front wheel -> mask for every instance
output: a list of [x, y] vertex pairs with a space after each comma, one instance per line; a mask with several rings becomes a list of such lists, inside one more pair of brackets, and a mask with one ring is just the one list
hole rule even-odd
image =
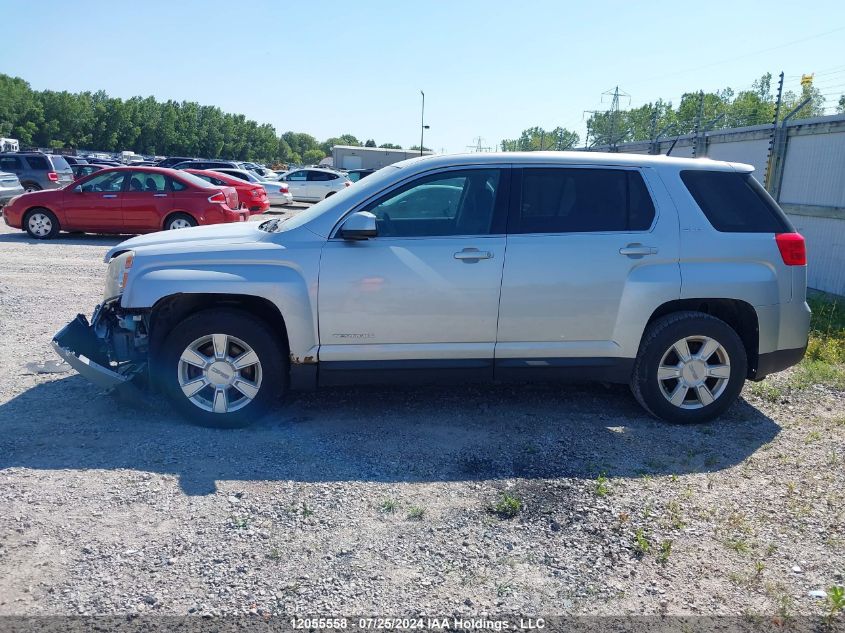
[[279, 339], [264, 322], [243, 311], [232, 309], [215, 309], [198, 312], [179, 323], [168, 336], [164, 344], [161, 362], [156, 364], [160, 384], [181, 413], [201, 425], [222, 428], [243, 427], [260, 418], [284, 391], [287, 356]]
[[631, 387], [636, 398], [643, 407], [655, 416], [671, 422], [695, 423], [708, 421], [723, 413], [737, 398], [743, 386], [747, 371], [747, 355], [742, 341], [736, 332], [725, 322], [708, 314], [688, 311], [670, 314], [656, 320], [646, 331], [634, 366]]
[[39, 208], [28, 211], [24, 218], [24, 227], [27, 233], [33, 238], [42, 240], [55, 238], [60, 233], [60, 224], [57, 218], [51, 211], [42, 208]]

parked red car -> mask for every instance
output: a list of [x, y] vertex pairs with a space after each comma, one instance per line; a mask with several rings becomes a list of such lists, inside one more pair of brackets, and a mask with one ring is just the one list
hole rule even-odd
[[262, 186], [239, 179], [219, 172], [209, 170], [188, 169], [184, 171], [207, 181], [216, 186], [230, 186], [236, 188], [241, 205], [246, 207], [252, 214], [262, 214], [270, 208], [270, 203], [266, 191]]
[[55, 238], [61, 230], [101, 233], [144, 233], [195, 226], [248, 220], [249, 211], [239, 209], [238, 191], [229, 186], [217, 186], [183, 171], [152, 167], [120, 167], [105, 169], [80, 179], [61, 189], [39, 191], [14, 197], [3, 209], [4, 220], [9, 226], [25, 230], [36, 239]]

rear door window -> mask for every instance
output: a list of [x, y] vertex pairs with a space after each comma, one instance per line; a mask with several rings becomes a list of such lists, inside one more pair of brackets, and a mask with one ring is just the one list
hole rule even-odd
[[640, 173], [632, 170], [580, 168], [528, 168], [522, 170], [522, 187], [517, 215], [509, 228], [508, 233], [560, 233], [645, 231], [649, 229], [654, 219], [655, 211], [652, 200]]
[[791, 232], [792, 228], [789, 222], [776, 203], [750, 173], [741, 173], [730, 171], [682, 170], [681, 179], [712, 226], [719, 232], [766, 233]]
[[166, 191], [166, 178], [163, 174], [150, 172], [131, 172], [129, 191], [140, 192], [162, 193]]
[[18, 157], [10, 156], [4, 156], [0, 158], [0, 171], [20, 171], [22, 168], [21, 162]]
[[26, 160], [29, 165], [30, 169], [34, 170], [45, 171], [50, 171], [51, 169], [45, 156], [27, 156]]

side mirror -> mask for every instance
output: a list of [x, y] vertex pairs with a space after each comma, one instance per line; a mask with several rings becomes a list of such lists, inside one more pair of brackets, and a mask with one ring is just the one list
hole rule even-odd
[[341, 227], [340, 234], [343, 239], [352, 240], [364, 240], [377, 236], [376, 216], [368, 212], [356, 212], [347, 218]]

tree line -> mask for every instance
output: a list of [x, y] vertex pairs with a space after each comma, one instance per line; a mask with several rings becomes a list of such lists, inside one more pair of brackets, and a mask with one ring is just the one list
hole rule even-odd
[[[219, 108], [186, 101], [158, 101], [152, 97], [133, 97], [125, 100], [108, 96], [104, 91], [72, 93], [66, 91], [34, 90], [22, 79], [0, 73], [0, 137], [18, 138], [22, 147], [90, 149], [109, 152], [130, 151], [145, 155], [193, 156], [255, 161], [267, 163], [313, 164], [330, 155], [332, 145], [377, 146], [372, 138], [363, 142], [349, 133], [320, 142], [310, 134], [289, 131], [278, 136], [273, 126], [247, 119], [244, 115], [224, 112]], [[385, 143], [380, 147], [402, 149], [399, 145]]]
[[[671, 138], [694, 132], [697, 122], [701, 129], [721, 129], [773, 123], [777, 99], [773, 93], [772, 74], [768, 73], [752, 83], [751, 88], [735, 92], [731, 87], [708, 93], [691, 92], [683, 94], [678, 105], [659, 99], [636, 108], [593, 113], [586, 122], [587, 136], [583, 141], [577, 133], [560, 127], [547, 131], [537, 126], [524, 130], [519, 138], [502, 140], [501, 145], [503, 151], [565, 150], [583, 146], [611, 145], [627, 142]], [[783, 94], [780, 114], [781, 118], [807, 98], [809, 102], [801, 108], [793, 118], [809, 118], [823, 115], [825, 100], [820, 90], [806, 81], [799, 92], [787, 91]], [[838, 113], [845, 113], [845, 94], [839, 98], [836, 108]]]

